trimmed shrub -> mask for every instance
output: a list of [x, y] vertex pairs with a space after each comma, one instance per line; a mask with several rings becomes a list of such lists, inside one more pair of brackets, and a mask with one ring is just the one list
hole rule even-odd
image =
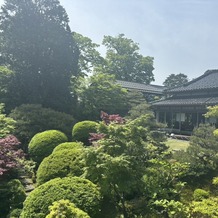
[[23, 210], [21, 214], [21, 218], [42, 218], [46, 217], [49, 213], [49, 207], [53, 202], [58, 201], [62, 199], [67, 199], [74, 204], [79, 208], [87, 213], [92, 217], [96, 217], [99, 210], [101, 197], [97, 186], [90, 181], [89, 180], [77, 177], [67, 177], [63, 178], [57, 178], [50, 181], [38, 187], [31, 192], [24, 203]]
[[61, 218], [90, 218], [90, 216], [85, 212], [78, 208], [72, 203], [68, 200], [66, 200], [62, 199], [62, 200], [54, 202], [52, 206], [49, 206], [50, 213], [45, 217], [48, 218], [56, 218], [61, 216]]
[[65, 134], [59, 131], [55, 130], [49, 130], [37, 134], [32, 138], [28, 146], [29, 153], [31, 158], [37, 163], [40, 164], [41, 161], [46, 157], [50, 155], [55, 147], [61, 143], [65, 142], [68, 140]]
[[98, 124], [97, 122], [91, 121], [85, 120], [87, 121], [82, 121], [75, 124], [72, 131], [72, 138], [74, 141], [78, 141], [82, 142], [86, 145], [90, 145], [89, 140], [88, 140], [90, 136], [89, 134], [91, 133], [95, 133], [97, 132], [97, 128]]
[[66, 143], [62, 143], [58, 145], [58, 146], [54, 148], [53, 153], [59, 151], [66, 149], [68, 150], [71, 149], [76, 149], [74, 148], [80, 149], [84, 148], [82, 143], [80, 142], [64, 142]]
[[205, 190], [201, 189], [195, 189], [194, 193], [193, 194], [194, 200], [197, 201], [203, 201], [201, 200], [205, 199], [209, 198], [209, 192]]
[[39, 167], [37, 171], [37, 184], [40, 185], [52, 179], [59, 177], [64, 178], [62, 177], [71, 176], [80, 176], [83, 172], [84, 163], [83, 158], [83, 152], [81, 148], [77, 148], [73, 149], [67, 149], [61, 150], [54, 152], [50, 155], [48, 157], [44, 158]]
[[15, 126], [16, 128], [14, 132], [15, 136], [24, 144], [28, 145], [29, 142], [34, 135], [40, 132], [53, 129], [58, 130], [66, 134], [69, 139], [71, 139], [72, 135], [72, 128], [75, 123], [75, 121], [72, 115], [56, 111], [52, 109], [48, 108], [43, 108], [41, 105], [37, 104], [24, 104], [18, 107], [17, 107], [11, 112], [9, 116], [13, 118], [16, 121]]

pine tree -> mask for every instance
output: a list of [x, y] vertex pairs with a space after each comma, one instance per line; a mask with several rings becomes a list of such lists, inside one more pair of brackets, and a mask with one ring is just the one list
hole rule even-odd
[[15, 72], [15, 73], [8, 91], [11, 100], [10, 105], [5, 105], [11, 108], [26, 103], [42, 104], [43, 106], [52, 108], [59, 111], [70, 112], [73, 100], [70, 91], [70, 78], [77, 75], [78, 49], [72, 37], [72, 34], [68, 24], [69, 20], [65, 10], [60, 4], [58, 0], [6, 0], [1, 9], [0, 18], [0, 38], [1, 62]]

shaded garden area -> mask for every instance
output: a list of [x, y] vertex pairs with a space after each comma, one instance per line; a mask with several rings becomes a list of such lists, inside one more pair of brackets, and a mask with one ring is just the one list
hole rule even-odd
[[[139, 45], [122, 34], [114, 37], [105, 35], [102, 43], [106, 48], [106, 54], [103, 58], [97, 50], [98, 45], [94, 43], [88, 38], [70, 30], [68, 16], [59, 1], [36, 0], [6, 0], [0, 12], [0, 46], [1, 50], [0, 61], [0, 200], [0, 217], [5, 218], [49, 218], [58, 217], [69, 218], [73, 217], [82, 218], [131, 218], [168, 217], [172, 218], [203, 217], [218, 217], [218, 173], [218, 145], [217, 130], [212, 125], [201, 125], [194, 130], [189, 142], [167, 139], [165, 134], [159, 130], [165, 126], [157, 122], [151, 109], [141, 92], [128, 91], [116, 83], [116, 79], [147, 84], [154, 80], [153, 69], [153, 58], [139, 54]], [[207, 117], [218, 117], [218, 107], [208, 108]]]

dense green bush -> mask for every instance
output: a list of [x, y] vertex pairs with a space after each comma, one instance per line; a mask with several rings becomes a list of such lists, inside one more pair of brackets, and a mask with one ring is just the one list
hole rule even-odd
[[2, 218], [6, 217], [10, 210], [16, 209], [19, 208], [19, 209], [22, 208], [23, 201], [25, 200], [26, 196], [24, 187], [18, 179], [14, 179], [7, 182], [2, 182], [2, 180], [1, 179], [0, 186], [0, 217]]
[[39, 164], [44, 158], [50, 155], [55, 147], [61, 143], [65, 142], [68, 140], [65, 134], [59, 131], [55, 130], [49, 130], [42, 132], [35, 135], [31, 140], [28, 146], [28, 150], [31, 158], [36, 162]]
[[[187, 151], [178, 151], [174, 153], [174, 158], [180, 162], [183, 163], [188, 163], [189, 165], [189, 169], [186, 176], [185, 177], [186, 181], [190, 182], [194, 182], [194, 179], [197, 183], [203, 181], [202, 178], [211, 178], [216, 172], [218, 168], [218, 158], [217, 154], [218, 150], [218, 141], [213, 134], [215, 128], [209, 124], [200, 124], [199, 127], [194, 129], [193, 134], [190, 138], [190, 146], [185, 150]], [[202, 179], [199, 179], [201, 177]]]
[[79, 149], [83, 148], [83, 144], [80, 142], [64, 142], [66, 143], [62, 143], [58, 145], [58, 146], [54, 148], [53, 153], [61, 150], [67, 149], [68, 150], [70, 149], [81, 148]]
[[88, 140], [90, 135], [88, 134], [91, 133], [96, 133], [98, 124], [97, 122], [91, 121], [85, 120], [87, 121], [82, 121], [75, 124], [72, 131], [72, 137], [74, 141], [80, 141], [84, 143], [86, 145], [90, 145], [89, 140]]
[[205, 190], [201, 189], [195, 189], [194, 193], [193, 194], [194, 200], [197, 201], [202, 201], [204, 199], [209, 198], [209, 192]]
[[50, 213], [45, 217], [48, 218], [55, 218], [59, 217], [64, 218], [90, 218], [90, 216], [85, 212], [78, 208], [72, 203], [68, 200], [65, 200], [64, 199], [60, 200], [55, 202], [54, 201], [52, 206], [49, 206]]
[[86, 179], [75, 177], [67, 177], [62, 179], [58, 178], [52, 180], [38, 187], [32, 191], [25, 201], [23, 210], [21, 214], [21, 218], [45, 218], [49, 213], [49, 207], [53, 202], [58, 201], [62, 199], [67, 199], [74, 204], [79, 208], [89, 214], [92, 218], [96, 217], [99, 210], [101, 197], [97, 186], [90, 181]]
[[50, 155], [48, 157], [44, 158], [39, 167], [37, 171], [37, 184], [40, 185], [50, 180], [58, 177], [75, 176], [80, 176], [83, 172], [84, 161], [83, 160], [83, 149], [79, 148], [74, 148], [76, 149], [65, 149], [54, 152]]
[[75, 122], [73, 116], [65, 113], [59, 112], [49, 108], [44, 108], [40, 105], [34, 104], [24, 104], [14, 109], [9, 116], [13, 118], [16, 122], [15, 126], [16, 128], [14, 133], [17, 137], [22, 143], [23, 144], [28, 144], [31, 138], [36, 134], [43, 131], [53, 129], [58, 130], [64, 133], [68, 136], [69, 140], [71, 138], [72, 130], [72, 128]]
[[204, 199], [201, 201], [193, 201], [191, 205], [192, 211], [192, 216], [190, 217], [203, 218], [217, 218], [218, 216], [218, 198], [216, 197], [209, 197], [211, 198]]

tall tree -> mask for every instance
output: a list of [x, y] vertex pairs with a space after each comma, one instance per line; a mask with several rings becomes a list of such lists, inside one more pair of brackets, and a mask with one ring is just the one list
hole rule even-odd
[[181, 73], [179, 74], [171, 74], [167, 77], [163, 83], [163, 85], [167, 87], [168, 88], [172, 88], [180, 86], [188, 82], [188, 79], [187, 75]]
[[94, 120], [99, 119], [100, 114], [101, 110], [111, 114], [117, 113], [122, 114], [127, 112], [127, 100], [126, 96], [128, 92], [118, 84], [117, 84], [113, 75], [110, 75], [101, 73], [97, 73], [90, 77], [86, 79], [84, 83], [83, 82], [77, 92], [79, 97], [79, 110], [81, 115], [83, 116], [78, 119], [87, 119]]
[[104, 69], [105, 73], [114, 74], [116, 79], [142, 83], [147, 84], [154, 80], [153, 69], [153, 57], [145, 56], [139, 54], [139, 47], [137, 43], [130, 39], [126, 38], [124, 34], [120, 34], [116, 37], [108, 36], [104, 36], [103, 43], [107, 49], [106, 56], [105, 61], [106, 59], [106, 65]]
[[68, 25], [69, 20], [65, 10], [60, 4], [58, 0], [6, 0], [1, 9], [0, 16], [0, 27], [1, 33], [0, 40], [0, 45], [2, 62], [15, 72], [9, 91], [11, 99], [11, 108], [19, 105], [23, 103], [36, 103], [61, 111], [69, 112], [72, 106], [72, 97], [70, 91], [70, 79], [72, 75], [77, 75], [78, 49], [72, 37], [72, 34]]
[[75, 41], [78, 47], [80, 53], [79, 56], [78, 68], [79, 76], [83, 76], [81, 77], [87, 76], [87, 75], [92, 73], [94, 69], [95, 68], [104, 63], [104, 59], [101, 55], [99, 51], [97, 49], [100, 45], [97, 44], [93, 42], [92, 41], [91, 39], [78, 33], [74, 32], [73, 33], [73, 38]]

